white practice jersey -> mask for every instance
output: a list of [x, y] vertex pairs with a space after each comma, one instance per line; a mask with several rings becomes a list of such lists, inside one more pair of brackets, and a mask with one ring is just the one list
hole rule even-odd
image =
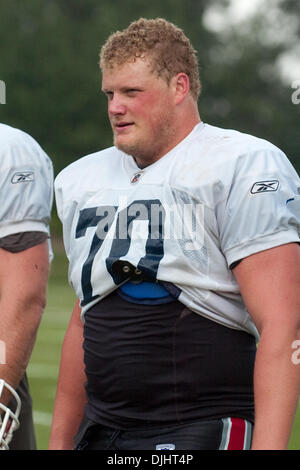
[[22, 232], [35, 231], [49, 233], [49, 227], [50, 215], [53, 198], [53, 171], [52, 162], [36, 141], [31, 136], [20, 130], [4, 124], [0, 124], [0, 162], [1, 166], [0, 179], [0, 238], [17, 233]]
[[133, 158], [113, 147], [79, 159], [62, 171], [55, 180], [56, 199], [59, 216], [63, 224], [64, 243], [69, 262], [69, 280], [81, 302], [83, 316], [88, 309], [121, 285], [124, 279], [115, 268], [117, 260], [126, 262], [167, 286], [183, 304], [196, 313], [229, 327], [246, 331], [257, 336], [257, 331], [245, 307], [236, 281], [230, 268], [234, 263], [251, 254], [290, 242], [299, 242], [300, 211], [299, 206], [300, 183], [298, 175], [283, 152], [269, 142], [236, 131], [217, 128], [200, 122], [185, 139], [161, 159], [140, 171]]

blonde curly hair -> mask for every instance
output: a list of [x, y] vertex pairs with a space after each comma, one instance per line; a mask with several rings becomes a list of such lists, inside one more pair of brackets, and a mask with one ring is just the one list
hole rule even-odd
[[196, 52], [188, 39], [180, 28], [162, 18], [150, 19], [141, 18], [133, 22], [124, 31], [118, 31], [110, 35], [100, 51], [100, 60], [99, 64], [102, 71], [106, 68], [111, 68], [122, 65], [127, 62], [139, 58], [147, 58], [150, 62], [152, 68], [152, 72], [165, 79], [168, 84], [173, 76], [181, 72], [186, 73], [189, 77], [192, 96], [197, 100], [200, 94], [201, 86], [199, 76], [198, 62]]

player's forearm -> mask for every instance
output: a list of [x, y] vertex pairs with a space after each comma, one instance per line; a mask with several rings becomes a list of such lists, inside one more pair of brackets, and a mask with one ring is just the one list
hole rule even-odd
[[48, 450], [72, 450], [74, 447], [74, 438], [79, 428], [83, 416], [86, 400], [83, 385], [81, 389], [82, 394], [79, 394], [77, 389], [81, 387], [81, 384], [76, 383], [71, 394], [62, 390], [60, 385], [58, 388], [53, 416], [49, 445]]
[[299, 399], [300, 385], [300, 365], [293, 361], [293, 352], [292, 345], [298, 334], [296, 327], [283, 330], [281, 335], [276, 331], [267, 328], [263, 331], [258, 348], [255, 369], [254, 381], [255, 387], [255, 422], [252, 446], [252, 450], [283, 450], [287, 448]]
[[63, 344], [59, 375], [50, 439], [49, 446], [49, 450], [69, 450], [74, 448], [74, 437], [77, 432], [82, 419], [86, 402], [85, 385], [86, 379], [84, 367], [82, 341], [83, 337], [82, 332], [82, 325], [79, 320], [79, 310], [77, 306], [74, 310], [71, 321], [65, 336]]
[[0, 366], [0, 376], [14, 388], [18, 385], [26, 369], [35, 341], [42, 314], [46, 304], [46, 292], [49, 270], [49, 256], [47, 241], [18, 253], [12, 253], [0, 248], [0, 338], [5, 357], [0, 362], [6, 362]]
[[[30, 301], [28, 297], [7, 301], [4, 298], [0, 303], [0, 315], [1, 319], [0, 330], [0, 334], [2, 355], [0, 367], [0, 378], [4, 379], [8, 384], [15, 388], [17, 387], [25, 372], [32, 352], [44, 308], [44, 301], [40, 298], [35, 298]], [[7, 402], [10, 396], [0, 398]]]

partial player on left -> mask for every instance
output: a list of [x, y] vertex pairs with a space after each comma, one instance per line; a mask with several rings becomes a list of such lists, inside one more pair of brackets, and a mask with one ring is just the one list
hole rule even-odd
[[0, 340], [5, 352], [0, 363], [0, 449], [23, 450], [36, 450], [36, 444], [32, 413], [32, 403], [26, 375], [26, 370], [35, 341], [42, 314], [46, 304], [46, 293], [50, 262], [52, 255], [49, 226], [53, 197], [53, 168], [51, 160], [37, 142], [28, 134], [18, 129], [0, 123], [0, 162], [1, 166], [0, 181]]

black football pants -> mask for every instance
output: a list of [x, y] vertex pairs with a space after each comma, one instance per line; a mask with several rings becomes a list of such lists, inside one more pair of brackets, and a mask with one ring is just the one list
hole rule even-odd
[[101, 425], [90, 424], [86, 423], [85, 429], [82, 429], [79, 438], [79, 443], [75, 446], [75, 450], [118, 450], [122, 451], [133, 450], [245, 450], [250, 449], [253, 425], [248, 421], [238, 418], [226, 418], [206, 421], [201, 421], [180, 425], [155, 428], [128, 430], [116, 430], [105, 427]]

